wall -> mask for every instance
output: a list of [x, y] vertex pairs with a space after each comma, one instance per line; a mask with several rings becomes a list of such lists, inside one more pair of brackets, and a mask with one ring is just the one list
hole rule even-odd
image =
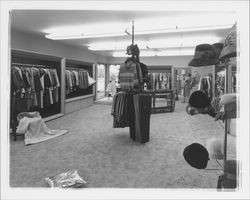
[[64, 45], [60, 44], [55, 41], [46, 39], [46, 38], [39, 37], [32, 35], [30, 35], [15, 31], [11, 31], [11, 48], [24, 50], [36, 52], [60, 57], [64, 57], [69, 59], [73, 59], [80, 60], [93, 63], [100, 62], [108, 63], [107, 62], [107, 58], [103, 56], [98, 56], [80, 48], [76, 48], [68, 45]]
[[[167, 57], [141, 57], [140, 60], [142, 62], [149, 66], [152, 65], [169, 65], [175, 67], [188, 67], [188, 63], [192, 60], [193, 56], [171, 56]], [[114, 63], [112, 64], [118, 63], [122, 63], [124, 62], [126, 58], [111, 58], [107, 61], [109, 61], [109, 63]]]

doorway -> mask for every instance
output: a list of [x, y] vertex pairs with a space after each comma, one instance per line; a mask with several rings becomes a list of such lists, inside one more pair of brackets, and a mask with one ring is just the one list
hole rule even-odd
[[109, 75], [110, 79], [109, 77], [110, 80], [108, 81], [115, 81], [118, 85], [118, 78], [120, 67], [120, 65], [113, 65], [113, 64], [109, 66]]
[[104, 64], [97, 64], [96, 70], [97, 72], [97, 83], [96, 94], [96, 98], [97, 100], [105, 97], [105, 91], [106, 83], [105, 85], [106, 75], [106, 65]]

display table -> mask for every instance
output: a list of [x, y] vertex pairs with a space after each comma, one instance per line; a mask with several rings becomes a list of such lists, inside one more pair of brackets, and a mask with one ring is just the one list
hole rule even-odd
[[173, 112], [175, 108], [175, 94], [173, 90], [165, 89], [160, 89], [158, 90], [149, 90], [148, 92], [152, 94], [152, 107], [151, 112], [152, 114], [156, 113]]

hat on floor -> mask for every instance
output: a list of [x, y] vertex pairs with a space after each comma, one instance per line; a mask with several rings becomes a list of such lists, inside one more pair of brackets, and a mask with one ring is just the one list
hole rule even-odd
[[197, 67], [213, 65], [217, 64], [219, 62], [215, 47], [209, 44], [201, 44], [196, 46], [195, 51], [194, 58], [190, 61], [188, 65], [190, 66]]
[[199, 169], [204, 169], [208, 166], [207, 165], [209, 159], [209, 155], [207, 150], [205, 147], [198, 143], [192, 143], [192, 144], [186, 147], [183, 152], [183, 155], [187, 163], [193, 167]]
[[236, 57], [237, 53], [236, 48], [236, 43], [237, 35], [236, 28], [236, 24], [234, 24], [234, 25], [228, 34], [225, 40], [224, 45], [219, 58], [222, 59], [233, 57]]
[[209, 106], [210, 105], [210, 101], [206, 94], [201, 91], [196, 91], [192, 93], [189, 99], [189, 103], [192, 107], [199, 108], [205, 108]]

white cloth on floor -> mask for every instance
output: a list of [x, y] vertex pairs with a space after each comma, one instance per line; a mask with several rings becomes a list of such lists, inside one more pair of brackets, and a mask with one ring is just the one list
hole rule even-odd
[[67, 130], [52, 130], [48, 128], [41, 117], [42, 116], [37, 116], [39, 117], [28, 118], [30, 117], [24, 117], [21, 119], [20, 120], [16, 132], [21, 134], [25, 134], [25, 145], [33, 144], [36, 143], [48, 140], [59, 136], [64, 134], [68, 132]]

